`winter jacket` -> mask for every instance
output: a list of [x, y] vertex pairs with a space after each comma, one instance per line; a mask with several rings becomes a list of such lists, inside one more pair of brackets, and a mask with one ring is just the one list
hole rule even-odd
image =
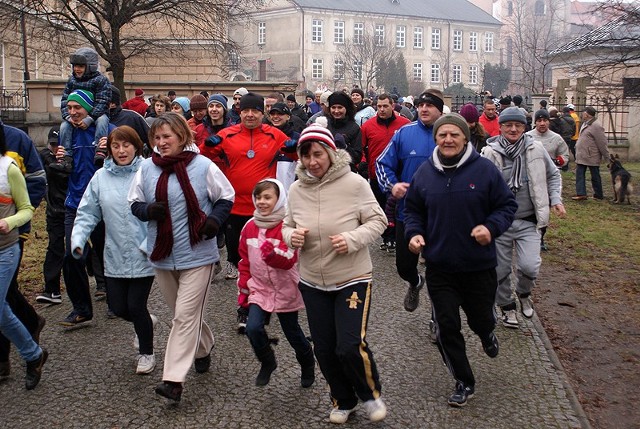
[[576, 163], [587, 166], [599, 166], [602, 160], [609, 160], [609, 154], [607, 144], [607, 139], [602, 126], [595, 118], [583, 124], [580, 130], [580, 134], [576, 144]]
[[[455, 169], [443, 169], [436, 152], [416, 172], [407, 193], [405, 209], [405, 235], [408, 243], [415, 235], [422, 235], [426, 243], [422, 251], [428, 267], [447, 272], [465, 272], [486, 270], [497, 266], [495, 239], [509, 228], [513, 220], [517, 205], [513, 194], [504, 181], [500, 172], [486, 159], [481, 158], [471, 145], [467, 144], [465, 153]], [[471, 231], [478, 225], [483, 225], [491, 232], [491, 241], [487, 246], [480, 245], [471, 235]]]
[[[231, 213], [240, 216], [252, 216], [255, 208], [252, 199], [253, 188], [259, 180], [266, 178], [275, 178], [277, 159], [284, 144], [288, 140], [287, 136], [275, 127], [263, 124], [256, 129], [248, 129], [240, 124], [226, 128], [219, 132], [218, 136], [222, 138], [222, 142], [214, 147], [209, 147], [203, 144], [199, 147], [202, 154], [213, 160], [219, 157], [223, 160], [226, 166], [223, 171], [235, 190], [235, 201]], [[254, 156], [250, 159], [247, 155], [251, 149]]]
[[[173, 248], [171, 254], [164, 259], [150, 262], [154, 268], [166, 270], [182, 270], [204, 266], [219, 261], [219, 252], [215, 240], [201, 240], [192, 247], [190, 243], [186, 200], [181, 187], [175, 174], [170, 174], [168, 182], [168, 202], [173, 228]], [[200, 207], [208, 217], [212, 218], [220, 227], [227, 218], [234, 199], [234, 191], [231, 185], [224, 175], [210, 160], [202, 156], [197, 156], [187, 165], [187, 172]], [[143, 203], [147, 204], [155, 202], [155, 196], [156, 186], [162, 171], [150, 158], [143, 161], [131, 185], [127, 198], [131, 207], [136, 203]], [[148, 238], [146, 244], [146, 254], [151, 255], [157, 235], [157, 221], [148, 221], [147, 226]], [[197, 152], [197, 147], [193, 144], [189, 144], [183, 149]], [[144, 220], [142, 216], [137, 215], [140, 219]]]
[[241, 292], [249, 293], [249, 304], [256, 304], [266, 312], [291, 312], [301, 310], [304, 306], [298, 287], [300, 277], [297, 269], [298, 251], [288, 247], [282, 237], [282, 222], [272, 229], [259, 228], [251, 218], [245, 225], [241, 233], [238, 251], [241, 259], [238, 265], [238, 286]]
[[146, 147], [150, 152], [151, 148], [149, 144], [149, 135], [150, 126], [143, 116], [136, 111], [124, 109], [121, 107], [110, 109], [109, 114], [110, 122], [117, 127], [124, 125], [126, 125], [134, 129]]
[[66, 210], [64, 204], [67, 192], [69, 176], [71, 171], [71, 167], [68, 171], [62, 171], [58, 169], [50, 168], [51, 165], [59, 163], [56, 157], [47, 147], [39, 152], [46, 174], [47, 184], [46, 203], [47, 201], [46, 212], [46, 217], [64, 216]]
[[362, 138], [360, 126], [351, 119], [346, 118], [346, 117], [339, 120], [336, 120], [329, 116], [328, 125], [327, 127], [331, 132], [334, 137], [338, 134], [342, 135], [346, 144], [346, 150], [351, 157], [352, 161], [351, 165], [352, 171], [357, 172], [355, 166], [362, 161]]
[[[394, 185], [399, 182], [410, 183], [414, 174], [421, 164], [429, 158], [436, 146], [433, 136], [433, 127], [424, 125], [420, 120], [401, 127], [393, 136], [391, 141], [376, 160], [376, 175], [380, 189], [384, 192], [390, 193]], [[404, 197], [398, 200], [398, 210], [397, 221], [402, 222], [404, 218]]]
[[[79, 204], [71, 236], [71, 249], [84, 248], [94, 228], [103, 219], [105, 224], [104, 272], [107, 277], [118, 278], [136, 278], [154, 276], [154, 271], [140, 247], [146, 239], [147, 233], [147, 225], [132, 214], [127, 199], [128, 190], [143, 160], [143, 157], [136, 157], [130, 165], [122, 166], [117, 165], [111, 158], [106, 159], [103, 167], [97, 171], [89, 183]], [[74, 257], [78, 256], [73, 252]]]
[[564, 166], [569, 160], [569, 150], [567, 145], [562, 137], [554, 132], [550, 130], [541, 135], [536, 128], [526, 133], [529, 135], [535, 140], [539, 141], [547, 151], [551, 158], [557, 166]]
[[[526, 174], [528, 188], [535, 211], [538, 228], [547, 227], [549, 221], [550, 207], [562, 203], [561, 193], [562, 189], [562, 179], [558, 169], [541, 143], [536, 141], [530, 136], [525, 134], [525, 168], [523, 174]], [[493, 162], [502, 174], [505, 181], [509, 179], [512, 168], [504, 169], [508, 162], [504, 151], [495, 137], [489, 139], [486, 146], [482, 152], [482, 156]]]
[[354, 119], [357, 125], [361, 127], [366, 122], [371, 118], [376, 115], [375, 109], [371, 106], [361, 103], [360, 105], [356, 105], [356, 109], [357, 111]]
[[134, 111], [144, 117], [146, 113], [149, 106], [144, 100], [143, 97], [136, 96], [128, 100], [122, 104], [122, 108]]
[[291, 110], [291, 114], [296, 116], [305, 124], [309, 117], [305, 112], [300, 104], [296, 104], [296, 106], [292, 109]]
[[[195, 132], [195, 142], [198, 147], [204, 146], [204, 143], [207, 138], [213, 135], [217, 135], [220, 131], [227, 127], [231, 126], [229, 119], [226, 117], [222, 124], [218, 125], [212, 125], [210, 120], [206, 115], [202, 122], [196, 127]], [[218, 157], [211, 160], [222, 170], [226, 169], [225, 163]]]
[[[380, 236], [387, 226], [386, 218], [375, 198], [367, 181], [359, 175], [351, 173], [349, 168], [350, 156], [345, 150], [338, 150], [335, 161], [321, 179], [309, 175], [303, 164], [299, 163], [296, 172], [299, 179], [290, 186], [287, 214], [284, 221], [283, 236], [288, 246], [292, 247], [291, 237], [294, 229], [300, 227], [309, 229], [304, 246], [301, 250], [299, 267], [301, 280], [326, 290], [333, 290], [337, 285], [362, 277], [371, 276], [372, 266], [368, 246]], [[342, 234], [347, 242], [348, 254], [337, 254], [328, 236]]]
[[368, 165], [369, 178], [375, 178], [375, 162], [378, 157], [388, 145], [395, 132], [403, 126], [411, 122], [410, 121], [394, 112], [392, 117], [385, 119], [380, 119], [377, 115], [363, 124], [361, 128], [363, 148]]
[[493, 137], [500, 135], [500, 128], [497, 114], [494, 119], [488, 119], [484, 113], [479, 116], [479, 121], [482, 125], [489, 136]]
[[33, 215], [34, 207], [30, 204], [25, 179], [13, 159], [5, 154], [0, 156], [0, 218], [6, 221], [10, 232], [4, 234], [0, 234], [0, 250], [7, 248], [16, 243], [19, 239], [19, 227], [30, 221]]

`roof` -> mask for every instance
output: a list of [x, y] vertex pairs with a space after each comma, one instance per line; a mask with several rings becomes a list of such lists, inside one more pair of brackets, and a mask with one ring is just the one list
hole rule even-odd
[[640, 38], [640, 23], [634, 19], [630, 19], [625, 15], [586, 33], [550, 52], [547, 56], [553, 56], [575, 52], [590, 49], [610, 48], [637, 49]]
[[342, 11], [360, 14], [365, 13], [416, 18], [461, 22], [479, 23], [500, 26], [501, 22], [480, 8], [465, 0], [296, 0], [292, 2], [304, 9]]

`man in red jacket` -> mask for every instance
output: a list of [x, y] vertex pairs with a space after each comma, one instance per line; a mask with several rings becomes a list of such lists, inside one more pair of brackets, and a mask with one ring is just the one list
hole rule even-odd
[[479, 121], [482, 125], [487, 133], [492, 137], [500, 135], [500, 127], [498, 121], [497, 108], [492, 99], [485, 99], [483, 107], [483, 112], [479, 119]]
[[[377, 110], [376, 115], [368, 120], [362, 125], [361, 130], [363, 151], [367, 164], [371, 189], [380, 205], [384, 210], [387, 200], [387, 195], [382, 192], [377, 181], [375, 171], [375, 162], [377, 158], [385, 149], [394, 133], [401, 127], [410, 122], [407, 118], [399, 115], [394, 111], [394, 104], [391, 96], [385, 93], [378, 96], [377, 103]], [[389, 252], [395, 251], [395, 228], [390, 225], [382, 235], [383, 242], [380, 248]]]
[[147, 104], [144, 100], [144, 91], [139, 88], [134, 91], [135, 96], [122, 104], [122, 108], [125, 109], [132, 110], [138, 113], [144, 117], [149, 106]]

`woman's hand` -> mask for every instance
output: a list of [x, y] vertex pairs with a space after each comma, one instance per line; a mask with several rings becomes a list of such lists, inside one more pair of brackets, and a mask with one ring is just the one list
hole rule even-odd
[[0, 234], [8, 234], [10, 231], [8, 223], [3, 219], [0, 219]]
[[343, 234], [339, 234], [337, 235], [329, 236], [330, 239], [333, 247], [337, 254], [344, 254], [348, 253], [348, 248], [346, 240], [342, 235]]
[[292, 246], [292, 247], [297, 248], [301, 248], [304, 246], [305, 242], [305, 236], [309, 231], [308, 229], [304, 228], [298, 228], [293, 231], [291, 238]]

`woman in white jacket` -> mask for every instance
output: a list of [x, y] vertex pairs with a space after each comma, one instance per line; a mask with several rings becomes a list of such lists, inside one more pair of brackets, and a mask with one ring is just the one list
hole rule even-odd
[[133, 323], [139, 344], [139, 353], [136, 373], [147, 374], [152, 372], [156, 364], [153, 348], [153, 322], [147, 308], [147, 303], [154, 277], [154, 271], [140, 247], [146, 239], [147, 231], [146, 223], [139, 220], [131, 212], [127, 198], [128, 190], [142, 161], [143, 143], [136, 132], [129, 126], [122, 126], [112, 131], [107, 139], [106, 148], [108, 156], [103, 167], [96, 172], [84, 193], [77, 212], [71, 237], [71, 245], [74, 257], [80, 258], [91, 233], [100, 220], [104, 220], [106, 232], [104, 255], [105, 261], [105, 276], [109, 305], [116, 315]]

